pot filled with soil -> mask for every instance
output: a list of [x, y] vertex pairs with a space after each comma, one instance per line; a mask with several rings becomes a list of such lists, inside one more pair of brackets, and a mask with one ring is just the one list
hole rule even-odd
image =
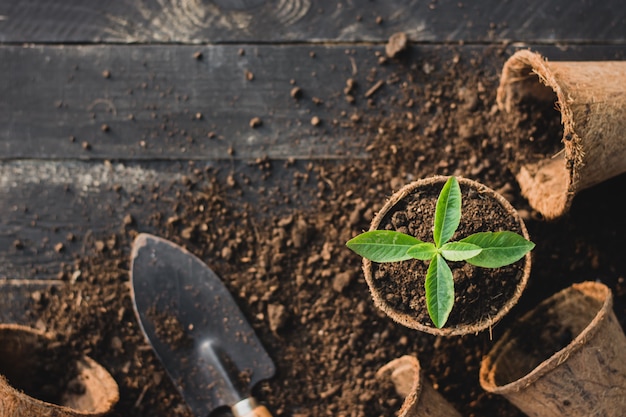
[[502, 195], [478, 182], [465, 178], [435, 176], [409, 183], [392, 195], [371, 222], [370, 230], [350, 240], [347, 244], [350, 249], [363, 256], [363, 271], [375, 305], [396, 321], [405, 326], [436, 335], [458, 335], [475, 333], [488, 328], [503, 317], [516, 303], [525, 287], [530, 273], [533, 243], [529, 241], [527, 229], [519, 214]]
[[626, 409], [626, 337], [613, 311], [612, 304], [612, 294], [606, 285], [595, 282], [583, 282], [569, 287], [548, 298], [517, 321], [494, 346], [482, 362], [480, 372], [480, 384], [486, 391], [502, 395], [529, 416], [586, 416], [623, 416]]
[[119, 392], [117, 384], [108, 372], [91, 358], [81, 355], [73, 356], [67, 352], [67, 347], [58, 342], [48, 334], [23, 326], [11, 324], [0, 324], [0, 416], [7, 417], [42, 416], [69, 417], [88, 417], [102, 416], [110, 412], [119, 399]]
[[512, 55], [504, 65], [496, 98], [499, 107], [509, 113], [518, 114], [524, 117], [536, 112], [542, 112], [541, 120], [554, 120], [560, 130], [552, 130], [549, 136], [543, 139], [533, 137], [533, 133], [529, 131], [528, 142], [517, 144], [528, 151], [520, 153], [512, 168], [522, 193], [533, 207], [547, 219], [557, 218], [568, 210], [574, 197], [578, 192], [626, 171], [626, 142], [623, 135], [626, 130], [626, 61], [549, 61], [539, 54], [526, 50], [521, 50]]
[[458, 412], [432, 385], [422, 373], [418, 359], [410, 355], [406, 355], [393, 360], [380, 368], [376, 375], [378, 379], [389, 381], [392, 383], [397, 393], [404, 398], [402, 406], [398, 412], [398, 417], [461, 417]]

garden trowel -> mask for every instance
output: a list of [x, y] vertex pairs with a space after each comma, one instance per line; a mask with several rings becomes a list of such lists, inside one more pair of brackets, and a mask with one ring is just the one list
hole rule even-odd
[[251, 394], [251, 388], [260, 381], [272, 377], [275, 372], [275, 366], [228, 290], [217, 275], [201, 260], [183, 248], [164, 239], [147, 234], [139, 234], [133, 243], [131, 272], [132, 294], [135, 311], [144, 334], [172, 380], [196, 417], [206, 417], [217, 408], [228, 406], [235, 417], [272, 417], [266, 406], [258, 404]]

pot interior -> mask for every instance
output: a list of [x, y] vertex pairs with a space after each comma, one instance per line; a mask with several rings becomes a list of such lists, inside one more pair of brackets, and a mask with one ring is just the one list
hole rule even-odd
[[68, 393], [77, 394], [85, 394], [85, 387], [75, 379], [77, 374], [76, 361], [71, 359], [60, 344], [53, 341], [40, 334], [16, 329], [3, 329], [1, 337], [0, 350], [0, 372], [8, 381], [12, 387], [35, 399], [58, 405], [68, 405], [64, 399]]
[[570, 345], [574, 339], [586, 329], [596, 316], [603, 305], [603, 301], [597, 298], [588, 296], [579, 291], [568, 289], [545, 301], [521, 319], [516, 322], [503, 338], [500, 353], [494, 361], [494, 381], [497, 386], [502, 386], [513, 382], [527, 375], [558, 352]]

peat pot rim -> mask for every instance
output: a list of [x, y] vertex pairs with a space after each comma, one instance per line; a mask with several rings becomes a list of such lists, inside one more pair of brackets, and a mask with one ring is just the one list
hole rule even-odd
[[524, 194], [528, 199], [530, 204], [548, 220], [558, 217], [568, 210], [571, 205], [575, 192], [574, 187], [582, 161], [581, 141], [574, 127], [574, 119], [569, 100], [546, 59], [538, 53], [527, 50], [518, 50], [504, 64], [496, 97], [496, 101], [499, 107], [511, 112], [520, 98], [520, 93], [514, 89], [520, 89], [525, 95], [534, 96], [544, 101], [549, 89], [556, 100], [556, 109], [561, 115], [561, 123], [563, 127], [563, 135], [560, 142], [564, 144], [564, 153], [559, 157], [550, 159], [545, 167], [540, 169], [547, 171], [552, 179], [547, 186], [536, 180], [524, 166], [516, 176]]
[[[79, 374], [88, 377], [93, 377], [99, 380], [106, 394], [100, 396], [100, 400], [93, 410], [80, 410], [68, 406], [47, 402], [31, 396], [13, 387], [0, 371], [0, 392], [3, 396], [7, 396], [6, 401], [10, 398], [14, 399], [15, 405], [19, 409], [23, 408], [31, 412], [37, 412], [37, 415], [46, 415], [62, 417], [96, 417], [108, 414], [119, 400], [119, 387], [108, 371], [101, 365], [90, 357], [83, 355], [78, 361]], [[22, 334], [32, 338], [48, 340], [52, 340], [53, 334], [26, 326], [12, 323], [0, 324], [0, 332], [5, 332], [16, 335]], [[17, 410], [8, 409], [9, 415]]]
[[554, 103], [555, 110], [553, 117], [560, 117], [562, 138], [554, 137], [554, 141], [560, 140], [559, 151], [552, 155], [544, 155], [540, 160], [524, 162], [515, 174], [522, 193], [528, 200], [529, 204], [547, 220], [556, 219], [569, 210], [578, 192], [613, 177], [626, 172], [626, 144], [624, 140], [626, 97], [626, 61], [551, 61], [539, 53], [524, 48], [511, 55], [504, 64], [496, 94], [497, 107], [510, 113], [526, 99], [542, 103]]
[[[531, 271], [531, 252], [524, 256], [524, 267], [522, 276], [513, 295], [499, 311], [496, 315], [487, 317], [479, 322], [439, 328], [427, 326], [419, 322], [410, 314], [402, 313], [392, 309], [377, 290], [371, 272], [372, 261], [363, 257], [363, 269], [366, 280], [375, 305], [395, 321], [407, 327], [427, 333], [439, 336], [453, 336], [477, 333], [491, 327], [506, 315], [519, 299], [525, 288]], [[407, 184], [393, 194], [386, 202], [370, 223], [370, 230], [376, 230], [387, 213], [393, 206], [406, 197], [416, 188], [437, 184], [443, 185], [451, 176], [435, 175], [430, 177], [417, 180]], [[519, 226], [522, 235], [525, 239], [530, 240], [528, 232], [524, 222], [515, 208], [498, 192], [477, 181], [455, 175], [460, 185], [471, 187], [476, 190], [482, 195], [486, 194], [494, 198], [514, 219]]]
[[[404, 355], [389, 362], [380, 368], [376, 373], [376, 377], [381, 378], [386, 375], [394, 383], [397, 393], [404, 398], [403, 404], [398, 413], [399, 416], [406, 416], [408, 411], [413, 407], [417, 406], [422, 395], [422, 389], [423, 385], [421, 371], [421, 367], [418, 359], [414, 356], [408, 355]], [[413, 376], [410, 383], [399, 387], [393, 379], [394, 373], [405, 371], [409, 369]]]
[[481, 386], [488, 392], [503, 395], [513, 392], [518, 392], [527, 387], [562, 364], [573, 354], [580, 350], [588, 341], [592, 339], [612, 312], [612, 295], [610, 289], [600, 282], [586, 281], [580, 283], [576, 283], [560, 291], [543, 301], [530, 311], [519, 318], [518, 322], [526, 321], [538, 314], [543, 313], [545, 308], [557, 300], [565, 299], [567, 295], [574, 293], [603, 302], [594, 317], [582, 331], [567, 345], [536, 366], [524, 376], [516, 380], [503, 385], [497, 385], [495, 381], [495, 374], [494, 365], [503, 355], [507, 354], [512, 342], [517, 339], [511, 339], [512, 333], [511, 329], [507, 330], [501, 338], [494, 346], [482, 362], [479, 377]]

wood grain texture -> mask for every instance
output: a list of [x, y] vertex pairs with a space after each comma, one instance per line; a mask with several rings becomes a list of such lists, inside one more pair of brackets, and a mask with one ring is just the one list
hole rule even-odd
[[[273, 45], [240, 47], [232, 45], [199, 47], [166, 45], [145, 46], [97, 45], [91, 46], [0, 46], [0, 160], [31, 159], [202, 160], [270, 158], [275, 159], [333, 159], [365, 157], [361, 146], [363, 139], [344, 129], [353, 114], [367, 112], [369, 100], [376, 100], [396, 78], [396, 71], [417, 71], [431, 59], [455, 55], [467, 60], [486, 47], [480, 46], [449, 47], [431, 45], [411, 47], [405, 58], [388, 65], [378, 65], [379, 56], [384, 54], [384, 46], [323, 46]], [[535, 50], [544, 51], [549, 59], [623, 59], [624, 49], [618, 46], [571, 47], [567, 49], [546, 46]], [[348, 102], [344, 89], [349, 78], [356, 82], [353, 104]], [[492, 65], [502, 65], [505, 57], [494, 53]], [[301, 98], [291, 97], [294, 86], [300, 88]], [[194, 53], [202, 53], [202, 59], [193, 58]], [[256, 117], [259, 126], [250, 127]]]
[[362, 42], [383, 42], [394, 32], [405, 31], [413, 42], [483, 42], [522, 41], [540, 43], [624, 43], [626, 39], [626, 11], [621, 0], [607, 0], [602, 2], [554, 0], [505, 1], [499, 0], [468, 1], [442, 0], [435, 2], [415, 0], [356, 0], [352, 1], [314, 0], [153, 0], [102, 2], [83, 0], [67, 0], [59, 3], [40, 0], [22, 1], [13, 0], [0, 3], [0, 42], [11, 43], [33, 42], [38, 43], [161, 43], [168, 42], [202, 44], [207, 43]]
[[[100, 241], [106, 246], [111, 238], [135, 231], [157, 234], [165, 228], [179, 234], [190, 225], [184, 219], [171, 223], [169, 218], [175, 218], [178, 202], [184, 202], [186, 193], [192, 192], [197, 196], [207, 195], [231, 200], [229, 207], [248, 211], [263, 218], [267, 212], [252, 207], [270, 207], [273, 216], [286, 216], [296, 208], [311, 205], [310, 197], [318, 188], [318, 180], [314, 169], [316, 161], [298, 161], [287, 163], [265, 160], [261, 163], [238, 161], [208, 161], [192, 163], [188, 161], [133, 162], [69, 161], [23, 160], [0, 163], [0, 243], [0, 280], [49, 280], [68, 279], [77, 269], [75, 260], [87, 256], [95, 258], [101, 255], [97, 250]], [[70, 275], [58, 276], [65, 266], [71, 268]], [[130, 254], [130, 247], [121, 246], [121, 251]], [[282, 196], [291, 196], [287, 203]], [[122, 264], [129, 259], [119, 259]]]
[[[418, 72], [435, 55], [457, 54], [464, 61], [476, 56], [484, 57], [483, 68], [499, 66], [512, 50], [486, 58], [482, 47], [412, 47], [406, 61], [378, 66], [375, 47], [350, 48], [322, 46], [302, 48], [283, 46], [250, 47], [242, 57], [233, 46], [204, 47], [201, 62], [191, 57], [197, 48], [164, 46], [42, 46], [33, 48], [3, 47], [0, 51], [7, 59], [0, 59], [3, 99], [0, 103], [0, 241], [0, 279], [55, 279], [62, 264], [70, 264], [93, 239], [100, 239], [125, 227], [124, 218], [128, 213], [145, 228], [151, 227], [145, 213], [168, 213], [173, 201], [153, 200], [153, 187], [176, 187], [193, 160], [199, 169], [211, 169], [224, 177], [230, 175], [246, 189], [239, 201], [253, 205], [261, 193], [294, 196], [288, 207], [303, 207], [309, 202], [297, 200], [304, 193], [293, 184], [279, 184], [281, 177], [294, 178], [276, 171], [288, 164], [293, 170], [322, 161], [370, 157], [359, 146], [369, 138], [342, 127], [352, 113], [367, 114], [368, 102], [364, 95], [381, 80], [385, 81], [371, 98], [382, 100], [398, 82], [397, 70]], [[615, 46], [579, 46], [566, 49], [546, 46], [532, 48], [552, 59], [623, 59], [623, 49]], [[346, 103], [343, 89], [348, 78], [358, 79], [355, 104]], [[261, 179], [269, 175], [254, 164], [259, 157], [273, 165], [270, 185]], [[298, 101], [290, 95], [292, 77], [303, 90], [303, 96]], [[253, 130], [248, 124], [253, 114], [262, 117], [264, 125]], [[311, 126], [311, 116], [320, 115], [321, 126]], [[288, 191], [272, 193], [272, 187], [293, 187]], [[251, 82], [244, 75], [246, 68], [255, 74]], [[82, 141], [89, 141], [92, 150], [83, 150]], [[108, 67], [111, 78], [103, 77], [102, 70]], [[312, 97], [319, 96], [324, 103], [314, 104]], [[110, 125], [110, 132], [100, 130], [103, 123]], [[216, 131], [216, 137], [209, 139], [206, 131]], [[317, 187], [313, 181], [297, 187]], [[284, 207], [283, 202], [276, 201], [274, 207]], [[195, 118], [195, 112], [202, 112], [202, 119]], [[378, 114], [382, 109], [374, 107], [371, 111]], [[303, 177], [312, 174], [303, 168]], [[428, 80], [424, 74], [414, 79]]]
[[72, 264], [76, 255], [84, 254], [87, 247], [93, 247], [94, 240], [103, 240], [112, 233], [124, 231], [124, 217], [130, 213], [143, 224], [150, 223], [145, 211], [167, 213], [171, 201], [152, 201], [151, 195], [156, 185], [170, 187], [180, 180], [181, 164], [128, 165], [104, 163], [31, 161], [4, 162], [0, 167], [0, 209], [3, 213], [0, 224], [0, 279], [56, 279], [64, 264]]
[[[0, 151], [0, 159], [38, 158], [119, 159], [246, 159], [267, 156], [274, 158], [341, 158], [356, 152], [359, 143], [342, 141], [332, 116], [344, 109], [348, 115], [356, 108], [341, 97], [347, 78], [361, 78], [363, 86], [368, 86], [366, 68], [355, 69], [355, 54], [362, 65], [376, 65], [375, 51], [369, 47], [352, 48], [347, 55], [345, 47], [317, 46], [248, 46], [242, 55], [238, 46], [208, 46], [200, 47], [169, 46], [70, 46], [0, 47]], [[297, 84], [303, 97], [294, 100], [290, 92]], [[322, 122], [315, 126], [310, 122], [315, 115]], [[261, 122], [254, 129], [250, 124], [255, 117]], [[202, 52], [202, 59], [193, 59], [195, 52]], [[362, 94], [356, 101], [366, 101]]]

